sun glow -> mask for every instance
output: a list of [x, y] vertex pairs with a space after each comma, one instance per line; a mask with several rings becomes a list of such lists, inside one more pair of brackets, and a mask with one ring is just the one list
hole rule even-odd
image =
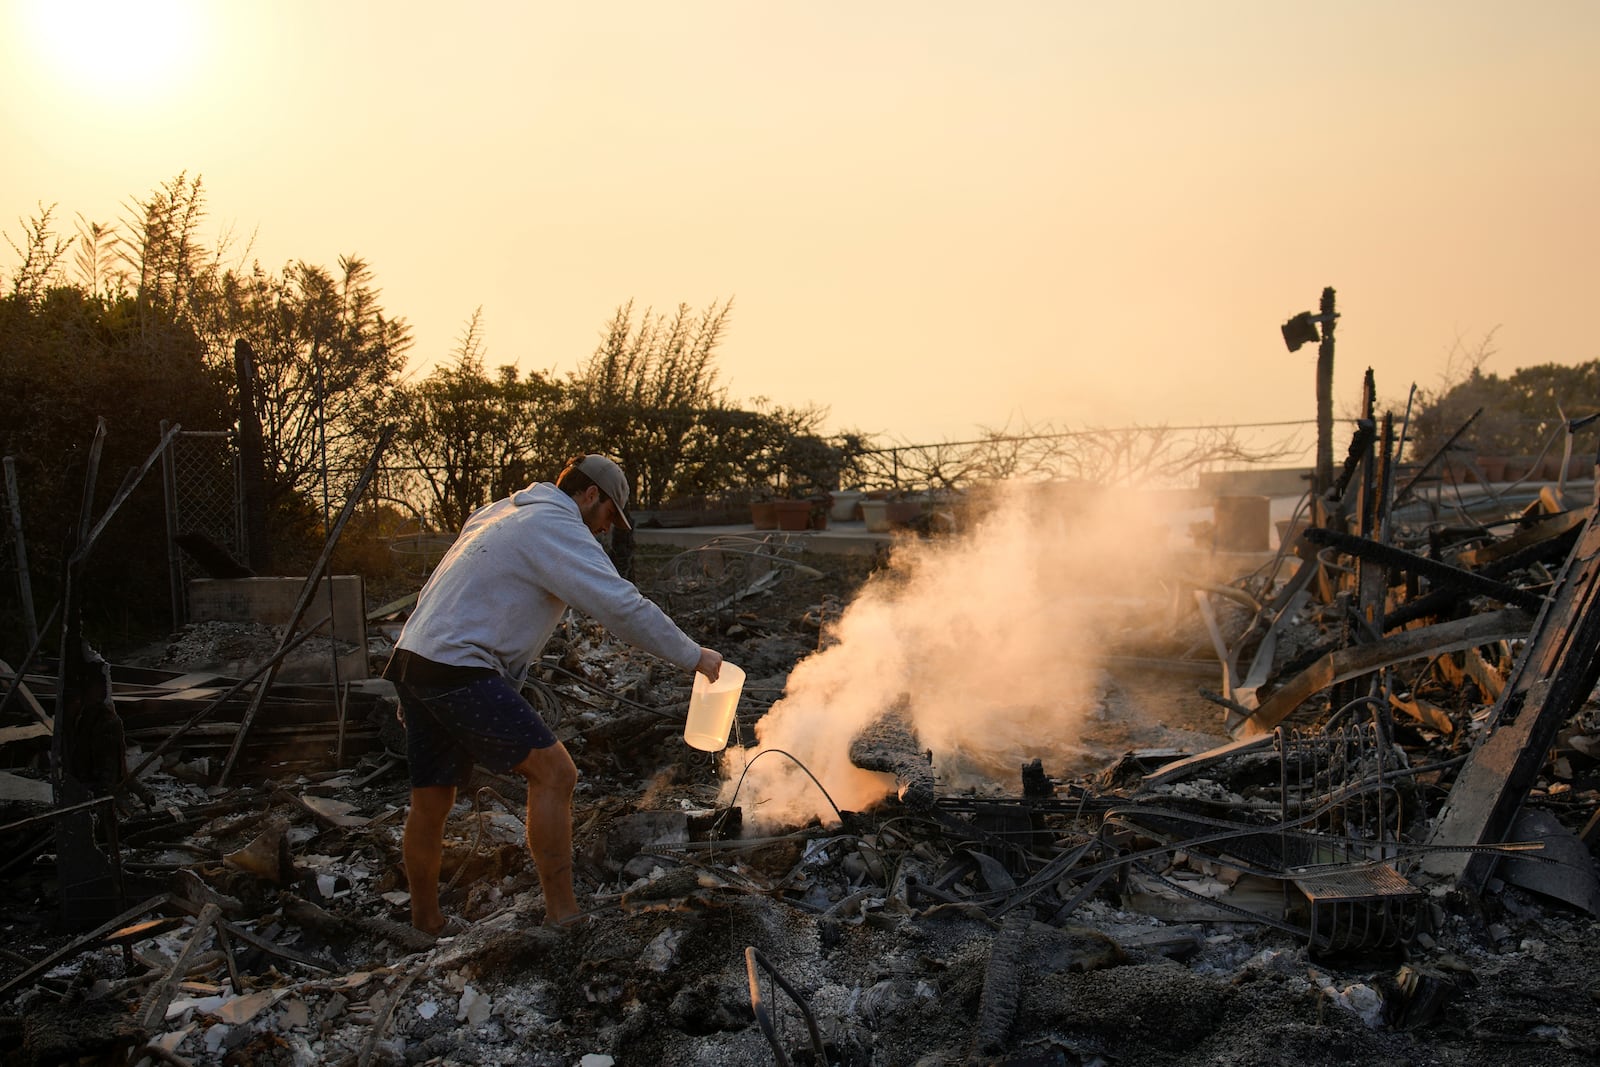
[[176, 88], [196, 62], [195, 50], [201, 38], [202, 5], [195, 0], [24, 0], [21, 6], [22, 31], [43, 76], [51, 80], [50, 91], [78, 95], [100, 103], [135, 102]]

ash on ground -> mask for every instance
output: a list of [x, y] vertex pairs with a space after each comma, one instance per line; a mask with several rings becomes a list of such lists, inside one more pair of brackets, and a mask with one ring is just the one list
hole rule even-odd
[[[151, 809], [121, 823], [128, 897], [173, 900], [158, 934], [88, 947], [15, 988], [0, 1033], [6, 1063], [372, 1064], [741, 1065], [780, 1062], [876, 1067], [994, 1064], [1474, 1064], [1515, 1056], [1553, 1065], [1592, 1063], [1600, 1047], [1600, 988], [1591, 961], [1600, 925], [1584, 910], [1509, 882], [1475, 902], [1441, 890], [1414, 902], [1406, 937], [1374, 947], [1314, 951], [1303, 932], [1280, 921], [1285, 888], [1217, 858], [1195, 826], [1267, 817], [1263, 796], [1280, 780], [1271, 761], [1249, 762], [1155, 798], [1119, 791], [1156, 761], [1224, 742], [1216, 706], [1196, 697], [1194, 680], [1146, 669], [1107, 678], [1077, 766], [1048, 781], [1049, 796], [1014, 804], [1028, 783], [930, 810], [910, 810], [891, 795], [871, 810], [760, 837], [740, 837], [734, 810], [720, 807], [721, 759], [682, 744], [687, 679], [569, 617], [528, 690], [581, 769], [574, 805], [575, 880], [591, 917], [573, 928], [544, 929], [542, 900], [522, 836], [522, 782], [482, 772], [460, 793], [446, 831], [443, 904], [472, 925], [456, 937], [422, 941], [410, 926], [400, 843], [409, 789], [399, 752], [374, 751], [351, 766], [222, 788], [150, 773]], [[787, 579], [750, 598], [685, 616], [694, 636], [750, 669], [746, 695], [755, 715], [782, 695], [791, 667], [826, 639], [822, 623], [865, 577], [813, 560], [827, 579]], [[69, 945], [77, 933], [59, 928], [52, 856], [7, 876], [0, 982]], [[262, 662], [282, 641], [273, 628], [201, 624], [173, 638], [162, 660], [184, 671]], [[1104, 847], [1125, 874], [1067, 879], [1061, 858], [1085, 846]], [[1588, 764], [1575, 762], [1546, 784], [1546, 805], [1589, 794]], [[209, 903], [225, 923], [201, 928], [193, 918]]]
[[[285, 627], [213, 620], [187, 624], [164, 643], [131, 658], [132, 664], [192, 673], [211, 672], [223, 677], [245, 678], [276, 657], [285, 642]], [[314, 634], [302, 640], [284, 656], [275, 678], [283, 682], [325, 682], [332, 676], [334, 656], [342, 659], [362, 650], [360, 646]]]

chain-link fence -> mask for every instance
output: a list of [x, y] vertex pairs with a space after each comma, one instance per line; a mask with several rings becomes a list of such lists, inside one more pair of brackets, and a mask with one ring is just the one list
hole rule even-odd
[[[179, 547], [179, 537], [200, 538], [240, 562], [248, 558], [243, 509], [242, 474], [234, 435], [231, 431], [181, 431], [174, 436], [162, 458], [169, 564], [174, 627], [181, 626], [188, 621], [187, 580], [207, 575], [199, 562]], [[162, 423], [162, 435], [167, 433], [167, 425]]]

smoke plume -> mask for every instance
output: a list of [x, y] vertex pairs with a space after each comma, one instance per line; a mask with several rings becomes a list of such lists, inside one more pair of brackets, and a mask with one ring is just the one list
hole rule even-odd
[[[1082, 723], [1100, 705], [1102, 655], [1119, 630], [1154, 623], [1169, 530], [1129, 494], [1110, 495], [1056, 486], [1000, 486], [986, 518], [958, 536], [897, 542], [891, 565], [869, 582], [842, 615], [824, 648], [803, 661], [790, 673], [785, 695], [757, 725], [755, 748], [729, 751], [722, 801], [741, 804], [747, 828], [758, 830], [802, 824], [815, 816], [833, 823], [833, 808], [863, 810], [895, 790], [892, 776], [853, 767], [847, 751], [857, 732], [898, 706], [905, 709], [943, 789], [990, 781], [1016, 789], [1020, 764], [1042, 757], [1046, 773], [1056, 773], [1077, 754]], [[771, 749], [790, 754], [821, 783], [827, 797], [793, 761]]]

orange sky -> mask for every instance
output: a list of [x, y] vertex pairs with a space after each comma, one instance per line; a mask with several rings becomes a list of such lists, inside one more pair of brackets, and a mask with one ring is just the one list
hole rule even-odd
[[[913, 442], [970, 436], [979, 428], [1312, 419], [1314, 350], [1286, 353], [1277, 326], [1333, 285], [1339, 290], [1337, 409], [1353, 408], [1366, 366], [1398, 409], [1410, 384], [1435, 385], [1458, 338], [1471, 347], [1497, 327], [1491, 370], [1600, 358], [1588, 324], [1600, 237], [1600, 5], [1586, 0], [1308, 3], [1295, 1], [1099, 3], [650, 2], [577, 4], [127, 0], [58, 29], [39, 13], [108, 6], [62, 0], [1, 0], [0, 227], [15, 242], [42, 200], [69, 231], [76, 215], [107, 222], [181, 170], [204, 177], [212, 236], [255, 233], [254, 255], [270, 268], [358, 253], [375, 269], [387, 308], [414, 326], [414, 367], [448, 356], [473, 310], [482, 306], [489, 363], [568, 372], [587, 356], [616, 306], [735, 305], [718, 364], [732, 396], [829, 407], [829, 424]], [[0, 271], [9, 276], [17, 256], [0, 244]]]

